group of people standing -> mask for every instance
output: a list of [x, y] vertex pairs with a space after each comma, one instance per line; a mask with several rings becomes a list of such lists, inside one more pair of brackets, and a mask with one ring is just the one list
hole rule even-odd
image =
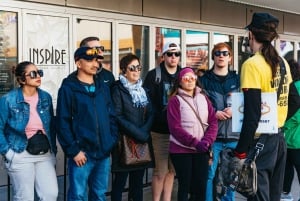
[[[67, 158], [69, 185], [67, 200], [72, 201], [79, 200], [102, 201], [106, 200], [110, 172], [113, 172], [111, 201], [120, 201], [128, 178], [128, 200], [143, 201], [143, 180], [146, 168], [153, 168], [152, 185], [152, 201], [170, 201], [175, 175], [178, 180], [177, 201], [207, 201], [214, 200], [214, 179], [220, 154], [226, 148], [232, 148], [234, 157], [238, 160], [244, 159], [260, 137], [266, 138], [264, 148], [256, 160], [258, 175], [258, 190], [255, 196], [247, 199], [259, 201], [279, 201], [282, 189], [286, 152], [286, 146], [282, 129], [287, 113], [287, 104], [278, 104], [278, 118], [279, 132], [275, 134], [255, 134], [261, 114], [261, 92], [275, 92], [280, 86], [270, 85], [281, 76], [279, 64], [281, 59], [271, 43], [277, 36], [278, 19], [266, 13], [255, 13], [251, 23], [246, 27], [249, 32], [249, 45], [254, 55], [243, 64], [240, 78], [235, 72], [230, 70], [233, 54], [231, 47], [226, 43], [217, 43], [212, 50], [213, 67], [199, 78], [191, 67], [179, 67], [181, 49], [176, 42], [168, 42], [163, 47], [161, 65], [148, 72], [143, 82], [141, 78], [142, 67], [138, 57], [131, 53], [120, 59], [120, 73], [117, 82], [112, 74], [101, 66], [104, 48], [97, 37], [89, 37], [84, 39], [73, 55], [77, 70], [64, 79], [59, 89], [55, 118], [53, 112], [52, 100], [49, 94], [39, 88], [43, 72], [30, 62], [20, 62], [14, 72], [20, 87], [9, 92], [0, 99], [0, 152], [5, 160], [5, 166], [12, 181], [14, 192], [13, 197], [14, 201], [34, 200], [34, 190], [40, 200], [52, 201], [57, 200], [58, 190], [55, 172], [56, 136]], [[142, 165], [126, 166], [122, 162], [118, 147], [122, 134], [132, 138], [138, 143], [147, 143], [151, 150], [153, 162]], [[244, 117], [241, 134], [232, 132], [231, 94], [241, 90], [244, 94]], [[32, 137], [41, 133], [47, 136], [49, 144], [48, 150], [34, 154], [27, 152]], [[285, 65], [284, 78], [285, 90], [280, 91], [279, 100], [288, 100], [288, 92], [291, 76], [288, 64], [284, 61]], [[221, 200], [233, 200], [235, 196], [233, 191], [228, 190]]]

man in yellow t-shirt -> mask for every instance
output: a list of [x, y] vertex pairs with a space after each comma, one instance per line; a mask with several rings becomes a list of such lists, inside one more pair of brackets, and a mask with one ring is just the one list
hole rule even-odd
[[[287, 110], [289, 83], [292, 81], [289, 67], [286, 61], [280, 57], [278, 53], [271, 43], [275, 39], [279, 37], [276, 31], [279, 22], [277, 18], [267, 13], [254, 13], [251, 23], [246, 27], [249, 32], [249, 45], [254, 55], [243, 63], [241, 71], [241, 88], [244, 94], [244, 118], [239, 140], [236, 149], [233, 151], [236, 158], [243, 159], [250, 155], [254, 149], [257, 141], [263, 140], [264, 145], [263, 149], [259, 154], [256, 160], [257, 170], [257, 191], [256, 195], [247, 199], [253, 201], [279, 201], [283, 184], [284, 171], [286, 156], [286, 146], [281, 128], [286, 118]], [[279, 93], [278, 106], [278, 133], [261, 133], [259, 139], [254, 139], [256, 131], [261, 115], [261, 92], [277, 92], [282, 74], [283, 82], [282, 87]], [[285, 65], [283, 72], [280, 71], [280, 62], [283, 61]]]

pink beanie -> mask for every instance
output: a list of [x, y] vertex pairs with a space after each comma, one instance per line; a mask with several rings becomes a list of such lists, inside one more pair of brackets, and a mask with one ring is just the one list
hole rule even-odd
[[189, 67], [185, 67], [184, 69], [183, 67], [179, 73], [179, 77], [178, 75], [179, 80], [181, 80], [183, 76], [187, 73], [191, 72], [191, 73], [195, 74], [193, 69]]

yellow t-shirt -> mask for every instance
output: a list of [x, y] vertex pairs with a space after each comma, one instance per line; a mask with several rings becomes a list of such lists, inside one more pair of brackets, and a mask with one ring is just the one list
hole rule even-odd
[[[277, 92], [278, 87], [280, 82], [280, 66], [278, 66], [276, 76], [273, 80], [271, 68], [264, 58], [260, 52], [258, 52], [243, 63], [241, 70], [241, 89], [248, 88], [261, 89], [261, 92]], [[286, 70], [286, 74], [284, 77], [283, 86], [279, 98], [277, 112], [278, 110], [278, 126], [281, 127], [283, 126], [286, 118], [288, 106], [288, 99], [289, 85], [292, 81], [290, 70], [288, 63], [284, 59]]]

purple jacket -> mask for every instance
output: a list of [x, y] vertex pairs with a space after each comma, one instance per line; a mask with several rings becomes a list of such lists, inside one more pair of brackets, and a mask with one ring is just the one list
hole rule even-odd
[[[192, 97], [187, 94], [181, 89], [178, 90], [178, 95], [172, 97], [170, 99], [167, 108], [167, 116], [168, 124], [170, 131], [170, 140], [169, 153], [197, 153], [196, 147], [197, 143], [203, 139], [209, 142], [210, 146], [215, 140], [217, 135], [218, 127], [218, 123], [216, 118], [214, 109], [211, 103], [208, 98], [204, 95], [200, 93], [201, 89], [197, 87], [195, 90], [195, 95], [196, 96]], [[185, 99], [193, 106], [201, 120], [204, 127], [204, 133], [200, 122], [196, 116], [192, 109], [183, 99], [182, 97]], [[177, 96], [180, 95], [181, 97]]]

